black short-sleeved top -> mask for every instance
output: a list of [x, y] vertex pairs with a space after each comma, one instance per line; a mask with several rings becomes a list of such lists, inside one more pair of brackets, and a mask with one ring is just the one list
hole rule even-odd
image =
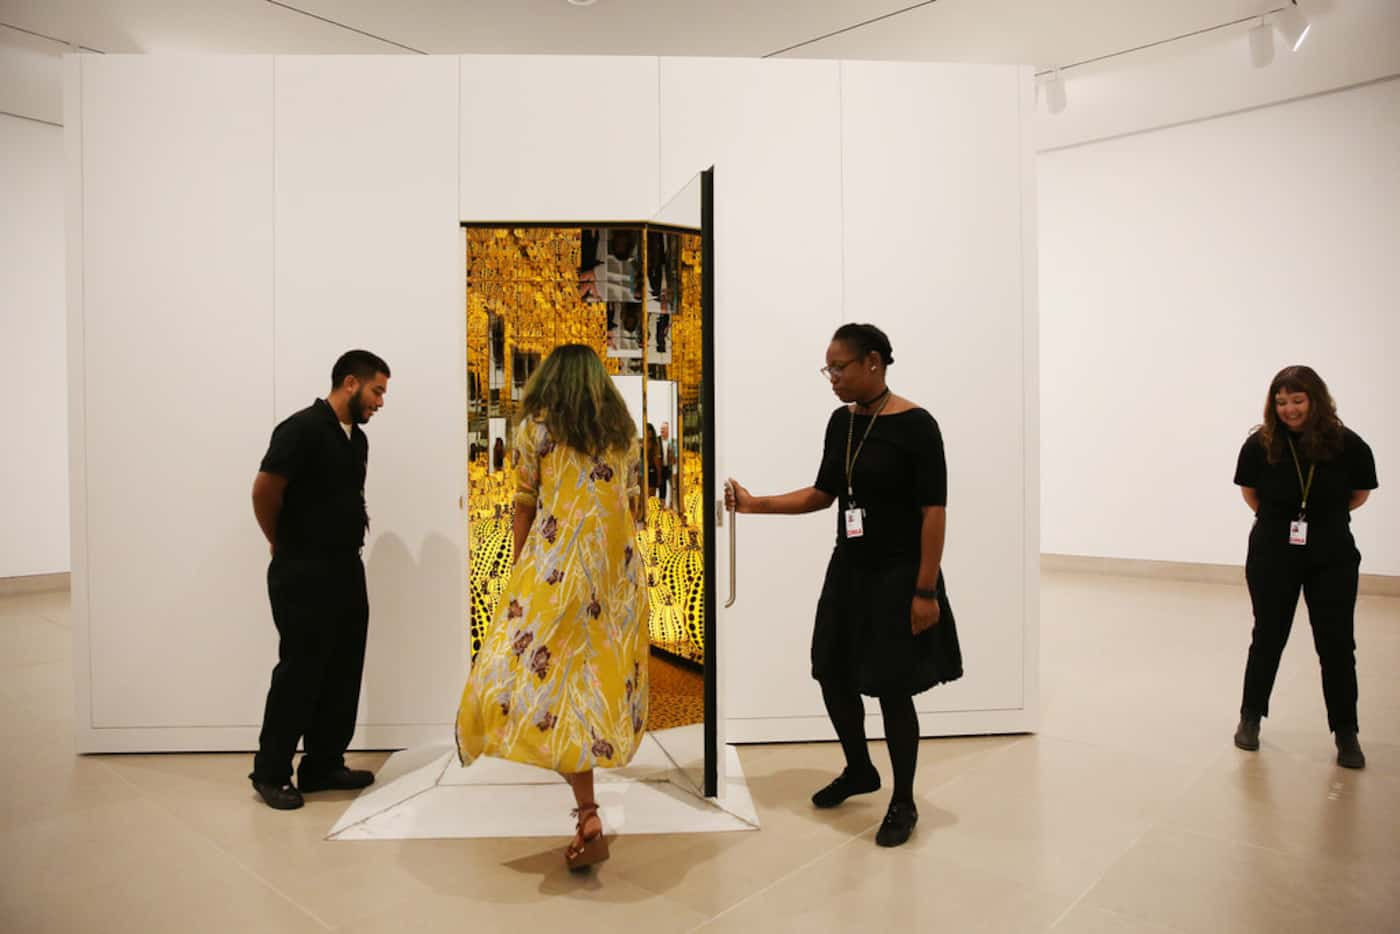
[[[1375, 489], [1378, 485], [1374, 457], [1368, 444], [1352, 430], [1344, 428], [1342, 451], [1331, 460], [1318, 462], [1308, 502], [1307, 520], [1315, 524], [1349, 522], [1349, 502], [1353, 491]], [[1290, 453], [1273, 465], [1268, 462], [1266, 450], [1256, 431], [1246, 441], [1240, 451], [1234, 481], [1237, 485], [1256, 489], [1260, 502], [1258, 518], [1268, 520], [1294, 520], [1300, 512], [1302, 494], [1298, 468]], [[1303, 480], [1307, 478], [1310, 464], [1298, 450]], [[1296, 447], [1300, 436], [1289, 431]]]
[[332, 407], [323, 399], [317, 399], [313, 404], [288, 417], [275, 428], [259, 470], [284, 477], [288, 480], [277, 528], [276, 543], [279, 550], [318, 552], [329, 552], [361, 548], [368, 522], [364, 493], [368, 451], [367, 436], [354, 425], [348, 437]]
[[853, 429], [851, 448], [853, 455], [873, 416], [855, 415], [852, 427], [852, 409], [843, 406], [832, 414], [826, 430], [822, 460], [814, 487], [838, 499], [837, 541], [851, 552], [853, 557], [878, 559], [901, 558], [920, 559], [923, 507], [947, 505], [947, 474], [943, 442], [937, 422], [925, 409], [912, 409], [901, 413], [879, 415], [853, 467], [852, 480], [855, 504], [865, 510], [863, 537], [846, 540], [845, 512], [851, 505], [844, 472], [848, 429]]

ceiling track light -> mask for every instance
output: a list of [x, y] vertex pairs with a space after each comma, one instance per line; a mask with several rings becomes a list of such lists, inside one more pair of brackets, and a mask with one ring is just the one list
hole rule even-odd
[[1248, 35], [1251, 61], [1255, 68], [1265, 68], [1273, 62], [1275, 53], [1274, 44], [1274, 27], [1262, 17], [1256, 26], [1250, 29]]
[[1297, 51], [1303, 44], [1311, 29], [1311, 23], [1298, 7], [1296, 0], [1292, 1], [1289, 5], [1275, 14], [1275, 25], [1290, 51]]
[[1067, 103], [1067, 97], [1064, 78], [1060, 69], [1055, 67], [1045, 79], [1043, 85], [1048, 112], [1053, 115], [1058, 115], [1066, 109]]

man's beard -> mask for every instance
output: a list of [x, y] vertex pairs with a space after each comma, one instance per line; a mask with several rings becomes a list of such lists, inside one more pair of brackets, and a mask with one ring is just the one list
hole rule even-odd
[[362, 395], [363, 390], [358, 390], [355, 394], [350, 397], [348, 401], [348, 412], [350, 416], [352, 425], [362, 425], [366, 423], [368, 419], [366, 415]]

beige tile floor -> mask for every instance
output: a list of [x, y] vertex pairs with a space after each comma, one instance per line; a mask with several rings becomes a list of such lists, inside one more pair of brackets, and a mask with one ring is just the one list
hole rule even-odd
[[[611, 861], [590, 877], [569, 876], [557, 852], [565, 839], [327, 842], [321, 837], [346, 805], [347, 795], [317, 796], [299, 813], [276, 813], [256, 803], [245, 780], [246, 755], [73, 756], [71, 634], [65, 593], [0, 598], [0, 739], [7, 753], [0, 813], [0, 932], [217, 932], [648, 931], [939, 931], [1158, 934], [1165, 932], [1400, 932], [1400, 598], [1364, 597], [1357, 610], [1363, 740], [1371, 766], [1360, 774], [1335, 767], [1306, 620], [1301, 619], [1285, 658], [1261, 753], [1243, 754], [1229, 744], [1248, 629], [1248, 600], [1241, 587], [1047, 572], [1043, 580], [1043, 730], [1037, 735], [924, 741], [917, 790], [923, 820], [912, 842], [898, 851], [872, 845], [884, 799], [857, 799], [832, 812], [814, 812], [807, 796], [839, 767], [839, 748], [825, 743], [745, 747], [741, 755], [764, 826], [760, 833], [623, 838]], [[374, 768], [384, 755], [356, 755], [354, 763]]]

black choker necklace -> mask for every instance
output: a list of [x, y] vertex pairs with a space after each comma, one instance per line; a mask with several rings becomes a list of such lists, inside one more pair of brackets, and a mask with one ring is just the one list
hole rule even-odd
[[868, 411], [875, 405], [888, 397], [892, 393], [887, 386], [881, 393], [868, 402], [857, 402], [857, 406]]

